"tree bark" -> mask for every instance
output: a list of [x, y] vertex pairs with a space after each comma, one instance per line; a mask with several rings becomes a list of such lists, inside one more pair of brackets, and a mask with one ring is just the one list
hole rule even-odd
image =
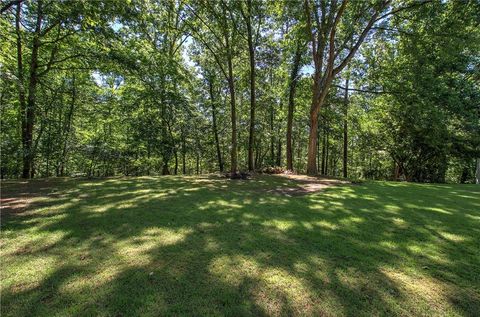
[[480, 158], [477, 158], [476, 163], [476, 184], [480, 185]]
[[293, 153], [292, 142], [293, 120], [293, 116], [295, 108], [295, 98], [296, 88], [298, 81], [298, 74], [300, 66], [301, 59], [302, 53], [302, 48], [299, 43], [296, 48], [295, 55], [290, 75], [289, 96], [288, 108], [287, 121], [287, 137], [286, 152], [287, 166], [287, 170], [293, 171]]
[[64, 130], [64, 141], [60, 166], [60, 176], [64, 176], [65, 174], [65, 166], [67, 159], [67, 148], [70, 131], [72, 122], [75, 105], [76, 99], [75, 74], [74, 76], [73, 74], [72, 81], [72, 97], [69, 111], [67, 115], [67, 119], [66, 126]]
[[22, 177], [28, 178], [30, 173], [30, 164], [24, 164], [28, 159], [26, 155], [28, 149], [27, 146], [27, 129], [26, 125], [27, 121], [26, 118], [27, 110], [25, 94], [24, 80], [23, 71], [22, 40], [20, 27], [21, 23], [21, 3], [18, 3], [16, 9], [15, 21], [17, 40], [16, 38], [17, 50], [17, 72], [19, 92], [20, 115], [22, 138], [23, 160], [23, 168]]
[[230, 43], [228, 39], [228, 34], [225, 34], [225, 38], [227, 50], [228, 77], [228, 83], [230, 96], [231, 114], [232, 135], [231, 136], [231, 175], [234, 176], [237, 172], [237, 142], [236, 109], [235, 90], [233, 70], [232, 55]]
[[270, 141], [270, 165], [273, 166], [275, 162], [275, 146], [274, 127], [274, 110], [273, 103], [270, 108], [270, 134], [271, 132]]
[[218, 132], [216, 118], [216, 110], [213, 86], [213, 81], [212, 77], [209, 81], [209, 88], [210, 98], [212, 110], [212, 121], [214, 136], [216, 148], [218, 163], [219, 167], [219, 171], [222, 173], [224, 170], [222, 157], [220, 147]]
[[42, 8], [42, 1], [38, 0], [37, 16], [35, 30], [33, 37], [31, 55], [30, 68], [27, 103], [26, 107], [25, 130], [23, 134], [22, 133], [24, 146], [23, 161], [23, 165], [22, 178], [33, 178], [34, 174], [33, 162], [34, 156], [32, 145], [35, 116], [36, 96], [36, 92], [38, 81], [38, 76], [37, 72], [38, 66], [38, 55], [40, 44], [40, 36], [43, 17]]
[[327, 127], [326, 134], [326, 146], [325, 163], [325, 172], [324, 170], [325, 175], [328, 175], [329, 159], [329, 131]]
[[250, 70], [250, 121], [249, 132], [248, 155], [248, 170], [253, 172], [254, 168], [254, 144], [255, 116], [256, 100], [255, 79], [256, 75], [255, 70], [255, 46], [253, 40], [252, 28], [251, 21], [252, 0], [247, 0], [248, 13], [248, 17], [245, 17], [247, 29], [248, 43], [249, 52]]
[[349, 80], [349, 76], [347, 75], [345, 86], [344, 99], [344, 108], [343, 129], [343, 177], [347, 179], [348, 171], [348, 123], [347, 119], [348, 115], [348, 98]]
[[325, 173], [325, 161], [326, 155], [325, 157], [326, 151], [326, 122], [324, 122], [323, 128], [322, 145], [322, 153], [321, 170], [321, 174], [324, 175]]
[[[321, 14], [318, 13], [318, 6], [313, 4], [314, 14], [311, 14], [311, 5], [309, 0], [305, 0], [305, 10], [307, 26], [307, 30], [312, 46], [312, 56], [315, 68], [314, 77], [314, 81], [312, 87], [312, 101], [310, 111], [310, 129], [308, 145], [308, 149], [307, 174], [312, 175], [317, 174], [316, 159], [317, 131], [317, 118], [319, 111], [323, 105], [333, 80], [348, 64], [356, 53], [374, 24], [378, 19], [379, 15], [387, 6], [391, 2], [388, 0], [382, 2], [378, 9], [371, 15], [362, 31], [354, 41], [354, 33], [350, 39], [355, 42], [350, 48], [347, 55], [339, 61], [340, 51], [336, 51], [335, 42], [338, 25], [345, 11], [348, 1], [343, 1], [338, 7], [336, 1], [331, 1], [328, 15], [326, 9], [327, 1], [321, 3]], [[314, 23], [310, 20], [314, 17]]]
[[282, 141], [279, 137], [277, 144], [277, 153], [276, 162], [276, 166], [281, 166], [281, 162], [282, 146]]
[[181, 136], [182, 142], [182, 171], [183, 175], [186, 175], [186, 147], [185, 132], [183, 126], [182, 128], [182, 138]]

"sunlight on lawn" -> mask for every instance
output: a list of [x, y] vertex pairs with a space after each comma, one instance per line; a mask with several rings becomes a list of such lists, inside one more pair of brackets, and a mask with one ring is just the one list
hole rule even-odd
[[[453, 186], [377, 183], [333, 187], [319, 193], [287, 198], [279, 194], [264, 194], [267, 189], [291, 185], [276, 177], [263, 177], [257, 180], [236, 182], [208, 177], [144, 177], [97, 181], [67, 182], [31, 200], [29, 208], [22, 213], [7, 216], [3, 221], [1, 245], [2, 266], [2, 316], [39, 315], [138, 315], [347, 315], [471, 315], [480, 310], [480, 259], [478, 255], [479, 231], [478, 188], [471, 186]], [[453, 188], [467, 198], [460, 200], [450, 193]]]

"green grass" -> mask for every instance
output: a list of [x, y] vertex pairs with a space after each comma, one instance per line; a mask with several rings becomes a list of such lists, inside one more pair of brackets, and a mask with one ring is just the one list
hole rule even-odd
[[436, 185], [378, 182], [332, 187], [323, 192], [300, 196], [289, 197], [267, 192], [271, 188], [294, 185], [293, 181], [273, 176], [266, 176], [248, 181], [232, 181], [224, 179], [168, 176], [95, 180], [67, 180], [33, 181], [26, 185], [19, 182], [4, 182], [2, 186], [6, 197], [26, 191], [33, 197], [25, 212], [2, 216], [1, 253], [1, 316], [272, 316], [289, 315], [314, 316], [478, 316], [480, 312], [480, 185]]

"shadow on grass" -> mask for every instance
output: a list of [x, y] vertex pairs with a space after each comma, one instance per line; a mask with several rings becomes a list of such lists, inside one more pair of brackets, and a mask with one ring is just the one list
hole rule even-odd
[[[276, 177], [263, 177], [246, 182], [204, 177], [165, 177], [161, 178], [130, 178], [62, 183], [51, 191], [55, 198], [33, 201], [28, 212], [7, 217], [3, 224], [3, 245], [12, 244], [4, 253], [7, 270], [2, 295], [2, 312], [4, 316], [99, 315], [123, 316], [146, 315], [229, 315], [233, 316], [258, 315], [474, 315], [480, 311], [480, 205], [479, 190], [472, 186], [377, 183], [331, 188], [322, 193], [292, 198], [269, 194], [265, 190], [282, 186], [295, 186], [294, 182]], [[37, 277], [27, 274], [37, 270]]]

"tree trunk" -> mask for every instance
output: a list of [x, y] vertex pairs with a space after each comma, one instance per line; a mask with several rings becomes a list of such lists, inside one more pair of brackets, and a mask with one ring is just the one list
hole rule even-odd
[[31, 178], [34, 176], [33, 161], [34, 155], [32, 145], [35, 116], [36, 92], [38, 80], [38, 76], [37, 72], [38, 66], [38, 53], [40, 45], [40, 36], [43, 17], [42, 10], [42, 1], [38, 0], [38, 9], [35, 30], [33, 38], [31, 54], [30, 70], [27, 102], [26, 106], [25, 127], [24, 133], [22, 133], [22, 142], [24, 145], [22, 178]]
[[[322, 170], [321, 165], [320, 158], [321, 158], [320, 151], [320, 143], [321, 142], [317, 141], [317, 170], [320, 170], [323, 174], [323, 168]], [[320, 134], [321, 129], [320, 124], [320, 120], [318, 120], [318, 125], [319, 125], [317, 129], [317, 140], [320, 140]]]
[[23, 158], [24, 168], [21, 176], [27, 179], [30, 173], [29, 164], [25, 165], [27, 159], [26, 155], [27, 151], [26, 118], [27, 108], [26, 106], [25, 91], [23, 73], [22, 45], [21, 38], [21, 32], [20, 27], [21, 23], [21, 2], [17, 4], [16, 11], [15, 22], [17, 38], [17, 72], [19, 92], [20, 116], [22, 136]]
[[314, 101], [312, 107], [310, 115], [310, 126], [308, 143], [307, 164], [307, 175], [317, 175], [316, 156], [317, 138], [318, 120], [319, 106], [317, 106], [317, 101]]
[[174, 156], [175, 162], [174, 171], [174, 175], [177, 175], [178, 173], [178, 155], [176, 147], [174, 149]]
[[476, 184], [479, 184], [480, 186], [480, 158], [477, 158], [476, 163]]
[[235, 175], [237, 172], [237, 142], [236, 109], [235, 91], [234, 80], [231, 50], [227, 34], [225, 37], [227, 45], [227, 49], [228, 53], [227, 52], [228, 75], [228, 83], [230, 96], [231, 114], [231, 122], [232, 128], [231, 133], [231, 176]]
[[312, 104], [310, 110], [310, 127], [308, 144], [307, 165], [307, 175], [317, 175], [316, 156], [317, 135], [318, 123], [318, 115], [328, 93], [329, 88], [332, 81], [334, 77], [329, 77], [322, 80], [323, 84], [319, 83], [321, 75], [320, 73], [314, 75], [314, 82], [312, 86]]
[[200, 160], [198, 151], [197, 150], [196, 157], [196, 174], [198, 175], [200, 172], [199, 165], [200, 167]]
[[321, 174], [324, 175], [325, 173], [325, 169], [326, 149], [326, 121], [323, 126], [322, 147], [322, 153], [321, 170]]
[[218, 132], [216, 118], [216, 109], [214, 96], [213, 85], [213, 80], [212, 78], [209, 82], [209, 86], [210, 98], [212, 110], [212, 121], [214, 136], [216, 149], [219, 168], [221, 174], [224, 170], [221, 152], [220, 147]]
[[168, 167], [168, 161], [164, 161], [162, 169], [162, 175], [170, 175], [170, 173]]
[[66, 126], [64, 130], [64, 141], [60, 166], [60, 175], [63, 176], [65, 175], [65, 164], [67, 160], [66, 158], [67, 156], [67, 148], [68, 142], [71, 126], [73, 115], [76, 99], [75, 77], [75, 74], [72, 79], [72, 97], [69, 111], [67, 115], [67, 119]]
[[186, 175], [186, 144], [185, 137], [183, 129], [182, 130], [182, 171], [183, 175]]
[[282, 146], [282, 141], [279, 137], [277, 144], [277, 151], [276, 164], [277, 166], [281, 166], [281, 162]]
[[343, 177], [347, 179], [348, 171], [348, 123], [347, 119], [348, 115], [348, 98], [349, 78], [347, 74], [347, 76], [345, 85], [344, 100], [344, 108], [343, 129]]
[[255, 117], [256, 100], [255, 85], [255, 49], [253, 41], [252, 27], [251, 22], [251, 9], [252, 5], [251, 0], [247, 0], [248, 12], [248, 17], [246, 17], [247, 32], [248, 38], [249, 57], [250, 63], [250, 123], [249, 132], [248, 155], [248, 170], [253, 172], [254, 168], [254, 139]]
[[326, 146], [325, 163], [325, 175], [328, 175], [329, 159], [329, 131], [327, 127], [326, 134]]
[[300, 66], [301, 59], [302, 53], [302, 49], [301, 45], [297, 45], [290, 75], [289, 96], [288, 106], [287, 123], [287, 141], [286, 148], [287, 170], [293, 171], [293, 156], [292, 139], [293, 121], [293, 117], [295, 105], [295, 98], [296, 88], [298, 81], [298, 73]]

